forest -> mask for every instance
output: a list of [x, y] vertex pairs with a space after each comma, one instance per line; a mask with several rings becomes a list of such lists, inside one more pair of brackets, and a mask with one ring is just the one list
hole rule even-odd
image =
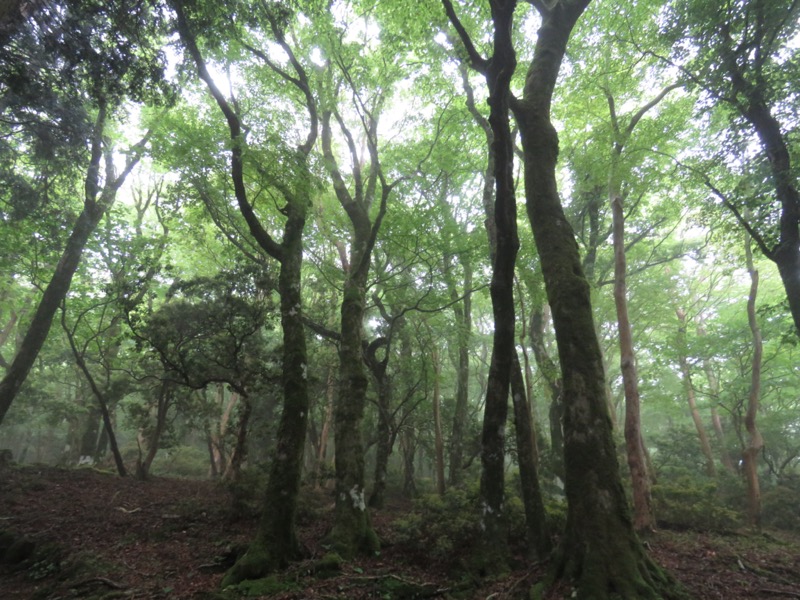
[[[0, 596], [15, 598], [570, 598], [800, 598], [800, 46], [800, 0], [642, 0], [626, 3], [571, 0], [3, 0], [0, 14]], [[147, 566], [129, 566], [144, 544], [183, 536], [211, 556], [177, 567], [148, 593], [126, 579], [184, 555], [185, 545]], [[73, 556], [92, 529], [97, 561], [117, 561], [115, 568]], [[209, 574], [189, 584], [184, 570]]]

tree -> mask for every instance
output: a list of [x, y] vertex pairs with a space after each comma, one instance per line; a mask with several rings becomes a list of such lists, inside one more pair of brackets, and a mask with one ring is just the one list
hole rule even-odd
[[[33, 17], [11, 37], [11, 42], [2, 47], [3, 68], [0, 77], [5, 87], [4, 122], [18, 146], [9, 152], [19, 163], [29, 147], [34, 149], [32, 167], [46, 169], [38, 183], [49, 178], [44, 174], [55, 166], [66, 169], [71, 158], [84, 163], [82, 211], [74, 221], [60, 258], [44, 291], [19, 349], [0, 384], [0, 424], [17, 395], [48, 335], [53, 318], [69, 288], [87, 242], [102, 217], [115, 202], [118, 191], [141, 157], [148, 135], [127, 149], [125, 166], [118, 175], [114, 161], [115, 149], [110, 134], [110, 122], [126, 100], [164, 99], [162, 55], [154, 49], [160, 24], [147, 4], [121, 0], [98, 7], [89, 2], [72, 3], [56, 11], [34, 10]], [[13, 162], [4, 161], [2, 175], [10, 187], [11, 197], [5, 200], [11, 206], [21, 199], [36, 203], [45, 203], [50, 193], [46, 184], [38, 189], [20, 175]], [[78, 186], [69, 185], [69, 193], [77, 194]]]
[[612, 435], [611, 423], [605, 398], [605, 377], [602, 357], [594, 327], [589, 286], [583, 271], [573, 230], [565, 218], [556, 183], [556, 163], [558, 155], [558, 138], [550, 117], [553, 94], [559, 70], [573, 27], [588, 5], [589, 0], [562, 0], [552, 3], [532, 0], [542, 20], [533, 57], [526, 74], [522, 98], [511, 103], [523, 144], [527, 209], [539, 255], [549, 302], [552, 310], [564, 387], [565, 411], [564, 420], [565, 488], [568, 504], [567, 526], [556, 563], [555, 575], [576, 581], [579, 597], [606, 598], [615, 593], [624, 597], [653, 598], [672, 595], [671, 582], [668, 576], [650, 560], [634, 532], [622, 485]]
[[[705, 173], [701, 176], [711, 191], [733, 214], [740, 225], [751, 235], [759, 250], [777, 266], [786, 294], [796, 333], [800, 336], [800, 195], [789, 142], [796, 128], [795, 120], [787, 109], [791, 105], [792, 85], [788, 84], [796, 75], [796, 49], [792, 43], [800, 26], [800, 5], [794, 1], [749, 0], [716, 6], [697, 0], [677, 0], [670, 3], [665, 14], [665, 32], [674, 43], [672, 54], [664, 59], [680, 69], [689, 86], [704, 92], [712, 104], [722, 111], [729, 122], [726, 148], [718, 148], [718, 154], [727, 155], [710, 159], [740, 172], [748, 179], [748, 184], [734, 195], [724, 191]], [[750, 136], [757, 138], [760, 152], [755, 153], [749, 143]], [[748, 217], [745, 208], [751, 209], [752, 218]], [[736, 153], [733, 166], [729, 155]], [[705, 110], [704, 103], [699, 103], [700, 110]]]
[[198, 45], [195, 31], [211, 15], [188, 11], [182, 0], [172, 2], [177, 17], [176, 26], [182, 41], [197, 72], [219, 109], [230, 134], [230, 174], [236, 202], [251, 234], [263, 251], [280, 264], [278, 284], [283, 342], [283, 409], [278, 430], [277, 446], [271, 466], [264, 502], [265, 509], [259, 529], [247, 552], [225, 576], [224, 585], [233, 584], [245, 579], [254, 579], [283, 566], [301, 554], [296, 536], [295, 518], [302, 468], [309, 408], [306, 340], [302, 314], [301, 272], [303, 255], [303, 234], [313, 191], [309, 157], [317, 139], [319, 122], [316, 102], [305, 70], [286, 41], [286, 30], [293, 15], [281, 7], [264, 5], [260, 9], [242, 16], [246, 22], [263, 27], [288, 56], [292, 72], [285, 71], [241, 31], [238, 41], [245, 50], [264, 63], [272, 72], [299, 92], [303, 109], [307, 112], [309, 125], [306, 138], [284, 157], [293, 167], [290, 180], [286, 181], [268, 172], [264, 184], [275, 188], [286, 203], [281, 212], [285, 217], [282, 241], [276, 241], [263, 225], [251, 201], [245, 176], [264, 176], [264, 164], [250, 163], [255, 157], [247, 152], [249, 145], [236, 98], [226, 98], [211, 75]]

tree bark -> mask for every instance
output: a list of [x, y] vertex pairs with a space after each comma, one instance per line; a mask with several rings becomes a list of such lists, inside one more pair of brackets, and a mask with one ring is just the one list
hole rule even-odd
[[480, 501], [482, 514], [481, 527], [483, 534], [481, 541], [479, 572], [496, 572], [505, 569], [508, 557], [506, 522], [504, 503], [505, 434], [512, 369], [516, 358], [515, 341], [514, 271], [519, 244], [513, 164], [514, 156], [514, 143], [509, 120], [510, 84], [517, 62], [512, 38], [514, 13], [517, 2], [512, 0], [506, 2], [492, 1], [490, 5], [493, 24], [493, 54], [488, 60], [480, 56], [456, 14], [450, 1], [442, 0], [448, 17], [459, 34], [473, 67], [485, 76], [489, 92], [490, 155], [494, 160], [494, 207], [487, 206], [487, 228], [493, 253], [490, 292], [495, 327], [488, 377], [482, 431]]
[[543, 17], [533, 58], [527, 72], [522, 99], [512, 104], [522, 137], [525, 166], [527, 209], [540, 259], [549, 303], [552, 309], [564, 387], [565, 409], [564, 421], [566, 478], [565, 488], [568, 504], [567, 525], [555, 565], [555, 576], [574, 580], [579, 598], [651, 598], [670, 597], [671, 580], [649, 559], [635, 533], [620, 476], [606, 396], [602, 356], [593, 321], [589, 284], [583, 272], [575, 236], [561, 206], [556, 181], [558, 138], [549, 115], [557, 76], [571, 31], [590, 0], [560, 0], [552, 3], [535, 0], [533, 4]]

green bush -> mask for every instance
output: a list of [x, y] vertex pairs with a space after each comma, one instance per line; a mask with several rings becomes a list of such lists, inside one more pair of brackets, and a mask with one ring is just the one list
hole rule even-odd
[[786, 486], [779, 485], [762, 493], [762, 525], [779, 529], [800, 532], [800, 493]]
[[414, 509], [405, 517], [394, 522], [397, 543], [408, 548], [409, 552], [413, 554], [415, 549], [419, 549], [420, 558], [424, 560], [434, 560], [454, 567], [462, 557], [461, 552], [468, 550], [480, 536], [480, 516], [477, 499], [477, 488], [469, 489], [454, 488], [449, 490], [442, 496], [430, 494], [414, 501]]
[[741, 512], [727, 507], [721, 499], [716, 481], [687, 476], [683, 476], [653, 485], [653, 498], [656, 517], [661, 526], [704, 530], [729, 531], [741, 525]]
[[190, 446], [178, 446], [178, 447], [162, 450], [156, 455], [151, 468], [152, 473], [163, 476], [194, 478], [207, 478], [209, 473], [210, 465], [208, 453], [198, 448]]

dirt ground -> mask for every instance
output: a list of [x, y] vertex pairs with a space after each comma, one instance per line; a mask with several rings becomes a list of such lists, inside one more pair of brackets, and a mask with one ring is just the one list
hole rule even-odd
[[[25, 467], [0, 470], [0, 548], [13, 544], [12, 558], [17, 564], [9, 564], [9, 551], [0, 566], [0, 600], [89, 598], [172, 599], [218, 599], [222, 574], [253, 533], [256, 523], [254, 516], [231, 520], [231, 493], [215, 482], [155, 478], [147, 482], [123, 479], [91, 469], [67, 470], [44, 467]], [[379, 555], [346, 563], [326, 572], [318, 567], [326, 551], [319, 543], [329, 525], [333, 498], [324, 493], [306, 499], [300, 518], [300, 537], [310, 556], [267, 586], [250, 592], [249, 597], [268, 597], [280, 600], [456, 598], [498, 600], [525, 597], [526, 590], [545, 573], [546, 565], [528, 566], [494, 582], [455, 580], [443, 569], [425, 558], [425, 548], [410, 549], [393, 544], [392, 521], [408, 509], [399, 505], [373, 513], [373, 524], [384, 543]], [[800, 598], [800, 538], [777, 532], [722, 534], [662, 531], [647, 542], [654, 557], [698, 599], [719, 600]], [[571, 591], [565, 587], [549, 598], [569, 597]]]

